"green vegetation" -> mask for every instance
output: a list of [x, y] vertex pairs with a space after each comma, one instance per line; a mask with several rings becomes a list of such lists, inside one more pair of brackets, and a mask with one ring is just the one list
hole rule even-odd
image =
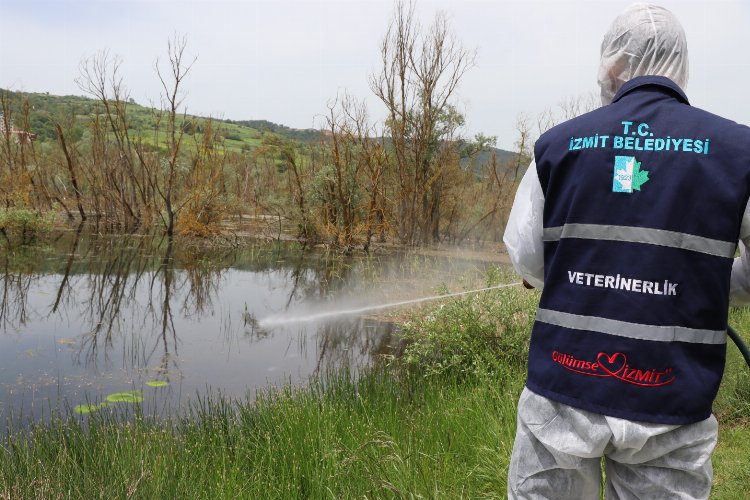
[[108, 406], [108, 403], [104, 402], [100, 403], [95, 403], [78, 405], [74, 407], [74, 412], [81, 414], [88, 414], [99, 410]]
[[[161, 420], [147, 415], [118, 412], [122, 405], [76, 417], [62, 418], [6, 437], [0, 460], [0, 496], [7, 498], [43, 498], [61, 496], [75, 498], [345, 498], [415, 497], [448, 498], [504, 498], [506, 470], [514, 435], [516, 402], [524, 380], [523, 354], [538, 294], [511, 287], [469, 296], [424, 309], [404, 326], [410, 343], [402, 355], [356, 378], [345, 372], [320, 377], [306, 387], [261, 392], [254, 401], [232, 400], [216, 395], [195, 401], [187, 415]], [[750, 481], [748, 372], [735, 348], [729, 345], [728, 370], [714, 409], [721, 423], [720, 441], [714, 460], [716, 479], [712, 499], [734, 498]], [[748, 338], [750, 311], [744, 309], [732, 311], [732, 324]], [[496, 283], [500, 276], [490, 273], [488, 284]]]
[[[111, 406], [112, 404], [123, 403], [143, 403], [143, 391], [139, 390], [131, 390], [129, 391], [120, 392], [108, 394], [102, 402], [98, 403], [93, 403], [78, 405], [73, 408], [73, 412], [80, 414], [89, 414]], [[167, 385], [166, 383], [160, 384], [153, 382], [146, 382], [146, 385], [150, 387], [159, 387], [163, 385]]]
[[38, 211], [25, 208], [0, 208], [0, 233], [3, 237], [0, 246], [4, 244], [8, 246], [15, 247], [31, 243], [41, 236], [49, 232], [53, 225], [54, 216], [50, 213], [42, 213]]
[[153, 388], [161, 387], [165, 387], [169, 385], [169, 383], [165, 381], [147, 381], [145, 384], [150, 387], [155, 387]]
[[[392, 360], [394, 364], [427, 377], [449, 378], [455, 380], [478, 378], [494, 380], [506, 376], [510, 369], [513, 376], [523, 372], [534, 314], [534, 307], [539, 299], [536, 293], [520, 294], [512, 289], [501, 289], [469, 296], [449, 302], [423, 316], [414, 318], [403, 325], [400, 334], [405, 341], [404, 353]], [[485, 283], [487, 287], [513, 282], [516, 278], [508, 273], [496, 269], [489, 272]]]
[[342, 498], [422, 495], [453, 498], [482, 492], [499, 497], [504, 484], [504, 469], [512, 442], [514, 422], [514, 401], [520, 387], [478, 384], [462, 385], [416, 379], [401, 382], [382, 373], [373, 373], [354, 383], [344, 373], [303, 391], [288, 390], [260, 397], [255, 404], [233, 402], [217, 398], [197, 403], [190, 417], [167, 423], [154, 423], [141, 416], [127, 424], [119, 424], [111, 413], [89, 414], [86, 425], [72, 421], [57, 421], [36, 429], [28, 441], [19, 436], [10, 441], [0, 463], [0, 494], [15, 498], [50, 497], [61, 491], [74, 498]]
[[143, 402], [143, 392], [139, 390], [132, 390], [123, 392], [113, 393], [106, 396], [105, 401], [111, 403], [139, 403]]
[[[38, 144], [53, 146], [57, 143], [58, 134], [54, 123], [64, 123], [68, 125], [70, 138], [75, 141], [91, 139], [89, 124], [92, 117], [102, 113], [97, 100], [82, 96], [59, 96], [41, 93], [16, 92], [0, 89], [8, 98], [14, 115], [18, 116], [23, 110], [24, 106], [28, 106], [28, 131], [37, 135]], [[248, 151], [260, 145], [263, 133], [270, 132], [293, 139], [297, 139], [299, 131], [269, 122], [259, 121], [236, 122], [212, 118], [214, 122], [221, 124], [221, 137], [225, 138], [227, 150], [239, 152], [243, 150]], [[147, 144], [152, 146], [163, 143], [166, 136], [157, 123], [160, 110], [140, 105], [131, 99], [125, 104], [129, 118], [128, 127]], [[184, 128], [187, 135], [196, 140], [187, 141], [188, 147], [203, 140], [203, 123], [210, 118], [186, 114]]]

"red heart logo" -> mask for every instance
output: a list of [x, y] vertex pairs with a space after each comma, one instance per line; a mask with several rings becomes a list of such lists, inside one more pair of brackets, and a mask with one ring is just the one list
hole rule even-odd
[[597, 356], [597, 362], [600, 368], [609, 375], [617, 377], [619, 371], [623, 369], [626, 364], [626, 355], [619, 352], [609, 355], [601, 351]]

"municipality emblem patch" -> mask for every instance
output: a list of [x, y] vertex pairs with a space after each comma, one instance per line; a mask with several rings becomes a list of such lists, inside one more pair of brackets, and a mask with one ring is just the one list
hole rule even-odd
[[641, 186], [649, 180], [648, 171], [641, 169], [641, 162], [636, 161], [636, 158], [631, 156], [615, 156], [612, 192], [630, 193], [641, 190]]

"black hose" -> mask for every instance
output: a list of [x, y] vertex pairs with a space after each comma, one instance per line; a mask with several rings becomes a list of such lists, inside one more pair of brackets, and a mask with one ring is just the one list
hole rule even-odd
[[729, 336], [733, 341], [736, 345], [740, 351], [746, 363], [750, 368], [750, 350], [735, 330], [730, 326], [728, 326], [727, 332]]

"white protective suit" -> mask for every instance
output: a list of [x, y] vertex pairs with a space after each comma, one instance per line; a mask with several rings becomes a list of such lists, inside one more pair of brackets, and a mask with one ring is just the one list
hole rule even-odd
[[[610, 499], [629, 498], [708, 498], [712, 479], [711, 454], [716, 444], [718, 425], [713, 416], [701, 422], [682, 426], [635, 422], [593, 413], [553, 401], [525, 389], [519, 401], [517, 434], [509, 469], [508, 498], [567, 498], [574, 499], [599, 498], [600, 459], [605, 456], [607, 471], [606, 497]], [[668, 10], [650, 4], [638, 3], [630, 6], [616, 18], [604, 38], [598, 78], [603, 104], [609, 104], [622, 84], [637, 76], [656, 75], [669, 77], [684, 89], [688, 78], [687, 48], [683, 28]], [[544, 283], [543, 224], [544, 197], [533, 161], [520, 183], [504, 236], [504, 242], [516, 271], [531, 285], [541, 289]], [[750, 302], [750, 258], [744, 248], [750, 241], [750, 214], [746, 208], [741, 229], [741, 257], [736, 258], [732, 270], [730, 294], [734, 304]]]

